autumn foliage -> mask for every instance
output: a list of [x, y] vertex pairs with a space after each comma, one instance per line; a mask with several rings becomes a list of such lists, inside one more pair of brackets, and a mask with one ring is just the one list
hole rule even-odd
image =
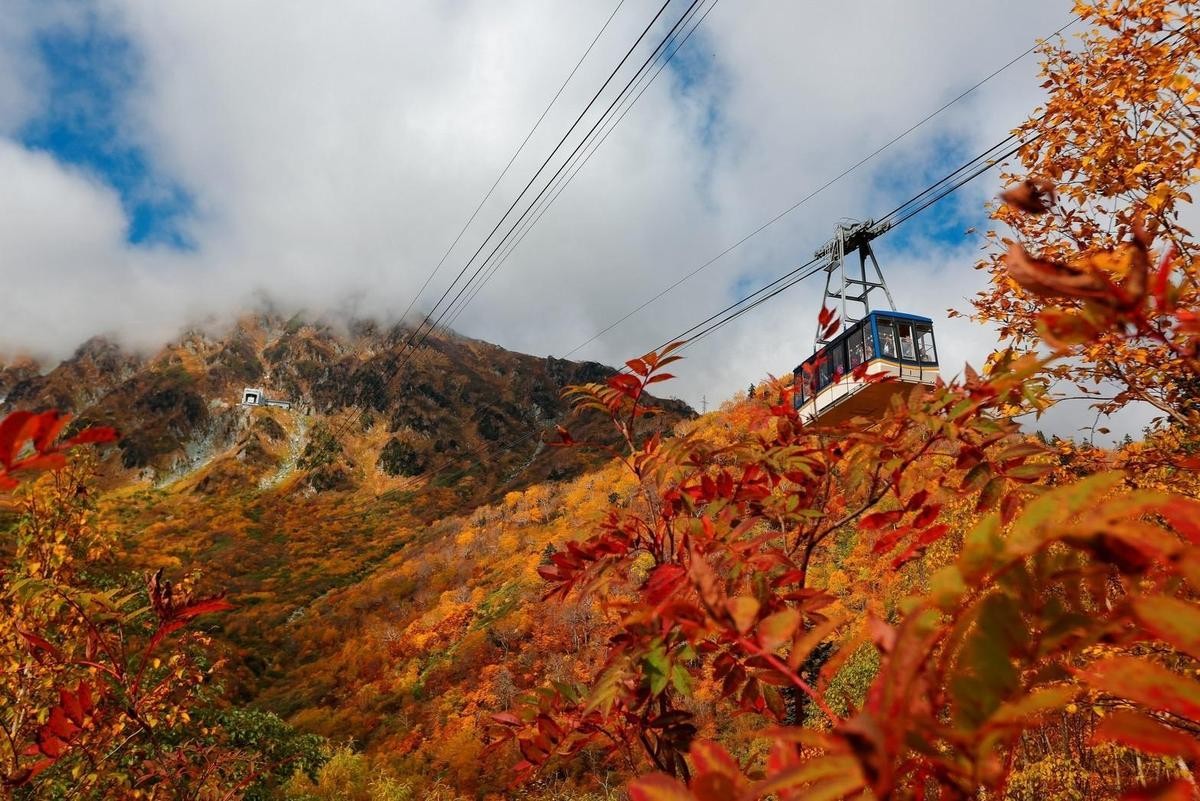
[[[1012, 346], [992, 357], [985, 373], [896, 396], [877, 416], [834, 427], [802, 425], [784, 381], [771, 386], [739, 439], [723, 444], [689, 432], [671, 440], [636, 436], [637, 421], [654, 413], [642, 400], [681, 343], [628, 362], [629, 374], [574, 390], [579, 409], [608, 416], [628, 445], [619, 457], [639, 488], [638, 502], [611, 511], [601, 525], [540, 568], [551, 598], [592, 597], [616, 626], [603, 666], [588, 683], [548, 685], [516, 713], [495, 716], [499, 743], [516, 743], [518, 776], [533, 776], [594, 749], [647, 774], [628, 787], [636, 801], [858, 798], [974, 798], [1021, 794], [1036, 771], [1039, 739], [1056, 720], [1079, 730], [1080, 708], [1087, 708], [1085, 762], [1040, 782], [1064, 790], [1073, 770], [1089, 789], [1147, 799], [1194, 797], [1200, 733], [1200, 503], [1194, 496], [1200, 368], [1194, 249], [1177, 217], [1196, 174], [1196, 31], [1194, 10], [1168, 2], [1080, 5], [1090, 28], [1081, 51], [1047, 45], [1048, 108], [1025, 129], [1038, 135], [1020, 154], [1033, 175], [1009, 188], [995, 214], [1021, 237], [994, 261], [995, 288], [977, 303], [981, 317], [1001, 320]], [[1023, 433], [1013, 418], [1038, 414], [1056, 401], [1055, 387], [1063, 378], [1117, 381], [1116, 396], [1097, 401], [1102, 413], [1141, 398], [1165, 412], [1175, 449], [1155, 453], [1157, 474], [1104, 469], [1103, 460], [1060, 453]], [[866, 649], [877, 656], [861, 695], [837, 710], [830, 701], [835, 682]], [[1143, 769], [1121, 780], [1120, 754], [1136, 752], [1175, 760], [1149, 778]], [[726, 722], [742, 715], [761, 720], [738, 741], [729, 740]], [[1096, 766], [1116, 753], [1116, 781], [1101, 779]], [[561, 430], [563, 446], [586, 446]]]
[[68, 462], [68, 453], [84, 444], [114, 442], [117, 434], [112, 429], [90, 428], [60, 441], [70, 418], [54, 413], [15, 412], [0, 421], [0, 460], [5, 490], [19, 490], [14, 507], [20, 516], [15, 547], [0, 576], [0, 647], [5, 669], [0, 684], [0, 778], [5, 793], [26, 797], [128, 798], [133, 797], [239, 797], [263, 769], [250, 754], [225, 746], [216, 732], [191, 719], [203, 705], [203, 686], [216, 667], [207, 638], [196, 631], [184, 632], [197, 618], [233, 608], [221, 597], [194, 597], [187, 589], [174, 586], [159, 570], [132, 588], [100, 578], [115, 556], [115, 532], [95, 518], [90, 480], [95, 461], [85, 455]]
[[[376, 363], [356, 382], [328, 340], [291, 331], [266, 348], [274, 366], [331, 408], [353, 402], [372, 409], [351, 427], [301, 423], [274, 410], [229, 411], [243, 436], [218, 460], [159, 487], [111, 470], [163, 469], [192, 430], [174, 418], [209, 414], [183, 347], [128, 408], [164, 403], [175, 440], [143, 421], [131, 443], [106, 426], [75, 431], [65, 415], [16, 411], [0, 422], [0, 738], [0, 796], [20, 798], [370, 799], [551, 798], [711, 801], [867, 798], [962, 799], [1196, 798], [1200, 726], [1200, 274], [1188, 221], [1199, 169], [1196, 5], [1153, 0], [1098, 0], [1078, 5], [1083, 34], [1043, 45], [1046, 104], [1016, 132], [1023, 142], [992, 212], [998, 226], [983, 264], [991, 284], [974, 299], [974, 318], [998, 327], [1003, 343], [984, 365], [928, 387], [894, 392], [886, 409], [836, 426], [803, 423], [792, 403], [798, 376], [754, 384], [748, 396], [694, 420], [653, 398], [678, 367], [685, 342], [630, 360], [620, 374], [554, 360], [504, 362], [511, 412], [530, 400], [558, 424], [534, 476], [513, 480], [542, 450], [477, 469], [468, 455], [523, 419], [461, 412], [451, 360], [499, 366], [498, 355], [460, 342], [428, 355], [431, 377], [413, 417], [381, 393]], [[1097, 417], [1143, 402], [1162, 415], [1142, 440], [1111, 448], [1035, 435], [1036, 419], [1052, 405], [1082, 400]], [[255, 348], [240, 341], [203, 380], [257, 375]], [[556, 388], [569, 381], [575, 417], [558, 420]], [[818, 327], [834, 337], [842, 322], [822, 308]], [[430, 476], [443, 455], [457, 472]]]

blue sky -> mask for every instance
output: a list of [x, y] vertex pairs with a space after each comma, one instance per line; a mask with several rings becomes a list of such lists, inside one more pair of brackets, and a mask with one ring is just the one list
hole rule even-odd
[[40, 31], [36, 37], [36, 50], [47, 78], [43, 111], [24, 125], [17, 139], [30, 150], [50, 152], [59, 162], [82, 168], [117, 191], [128, 220], [125, 240], [134, 245], [163, 244], [178, 248], [192, 247], [181, 226], [192, 206], [187, 191], [160, 172], [144, 149], [136, 144], [136, 132], [129, 130], [126, 109], [130, 94], [141, 78], [143, 62], [133, 45], [119, 33], [105, 27], [95, 13], [82, 16], [77, 25], [59, 25]]

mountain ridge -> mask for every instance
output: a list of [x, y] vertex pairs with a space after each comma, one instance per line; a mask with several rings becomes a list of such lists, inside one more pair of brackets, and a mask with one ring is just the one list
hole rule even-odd
[[[261, 314], [243, 319], [225, 333], [191, 331], [152, 354], [138, 355], [98, 336], [86, 342], [69, 358], [45, 371], [25, 359], [0, 364], [0, 410], [57, 408], [77, 414], [73, 426], [113, 425], [122, 435], [104, 454], [98, 467], [102, 515], [125, 527], [124, 569], [195, 573], [203, 591], [227, 592], [238, 609], [209, 625], [230, 653], [229, 698], [254, 703], [266, 689], [288, 697], [291, 624], [322, 599], [365, 580], [415, 542], [434, 548], [447, 520], [467, 518], [515, 493], [585, 476], [608, 461], [604, 453], [547, 447], [543, 438], [571, 413], [561, 391], [569, 384], [602, 381], [617, 371], [604, 365], [512, 353], [492, 344], [452, 334], [437, 334], [413, 352], [399, 380], [393, 374], [410, 328], [360, 321], [340, 332], [331, 324]], [[291, 409], [242, 406], [243, 387], [258, 387], [293, 404]], [[676, 423], [695, 415], [684, 403], [666, 400], [658, 425], [668, 436]], [[615, 435], [597, 420], [572, 421], [575, 433], [602, 441]], [[317, 637], [304, 659], [322, 659], [322, 639]]]

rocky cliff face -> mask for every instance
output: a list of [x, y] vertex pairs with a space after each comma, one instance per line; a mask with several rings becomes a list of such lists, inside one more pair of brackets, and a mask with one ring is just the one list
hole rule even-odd
[[[160, 486], [188, 480], [201, 493], [230, 489], [240, 481], [255, 488], [282, 485], [289, 476], [299, 475], [296, 489], [311, 492], [345, 492], [397, 482], [451, 483], [464, 504], [483, 502], [510, 488], [573, 476], [595, 462], [578, 451], [565, 452], [542, 445], [543, 434], [570, 414], [560, 392], [570, 384], [604, 380], [613, 370], [600, 364], [530, 356], [454, 335], [433, 336], [411, 355], [403, 346], [412, 329], [360, 320], [342, 328], [320, 322], [263, 315], [246, 318], [221, 335], [192, 331], [153, 355], [137, 355], [99, 337], [83, 344], [72, 357], [44, 373], [27, 361], [0, 365], [0, 410], [58, 408], [76, 413], [79, 425], [110, 424], [122, 432], [121, 442], [105, 462], [108, 479], [116, 484], [140, 480]], [[262, 387], [269, 398], [290, 401], [291, 410], [249, 409], [240, 405], [243, 387]], [[683, 404], [667, 401], [664, 428], [692, 412]]]

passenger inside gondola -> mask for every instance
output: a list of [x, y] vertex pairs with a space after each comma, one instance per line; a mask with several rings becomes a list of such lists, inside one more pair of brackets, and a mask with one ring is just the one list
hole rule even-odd
[[922, 363], [937, 363], [937, 358], [932, 329], [929, 325], [917, 325], [918, 349]]
[[880, 355], [885, 358], [896, 359], [895, 332], [893, 324], [889, 321], [880, 319], [877, 323], [880, 347]]
[[897, 326], [899, 337], [902, 358], [908, 360], [916, 360], [915, 351], [913, 339], [912, 328], [910, 324], [901, 322]]

